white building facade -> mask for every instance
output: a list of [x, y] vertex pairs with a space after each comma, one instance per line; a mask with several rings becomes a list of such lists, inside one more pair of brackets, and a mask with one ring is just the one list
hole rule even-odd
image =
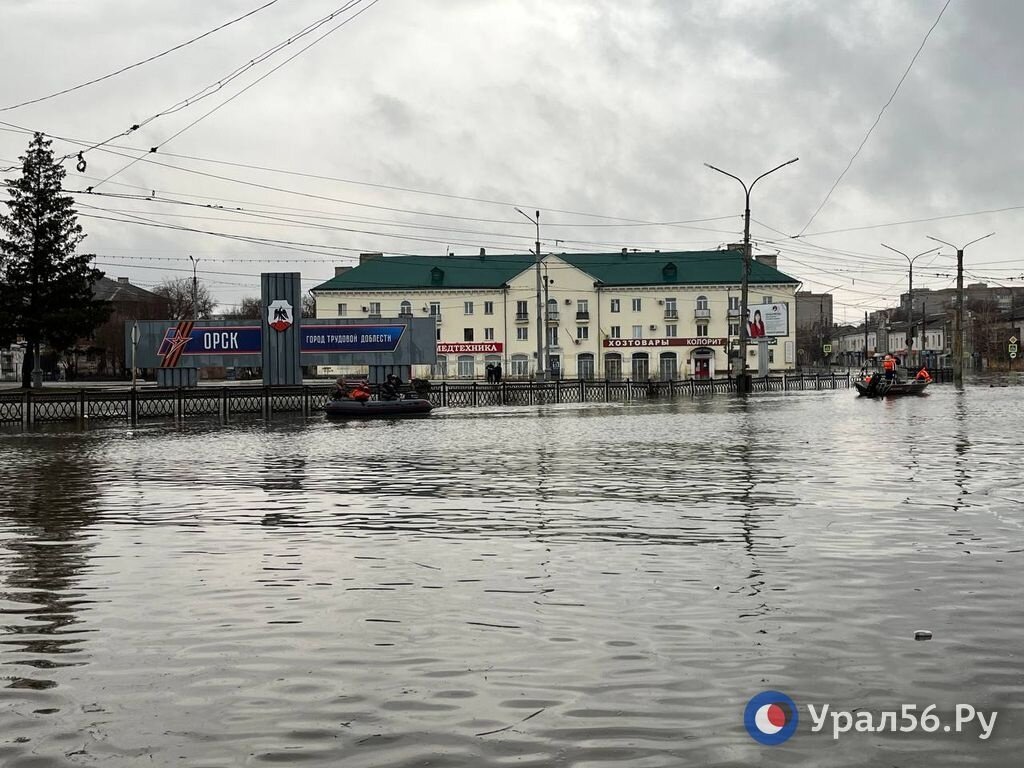
[[[314, 289], [318, 318], [343, 317], [387, 318], [413, 315], [437, 317], [437, 361], [428, 374], [434, 378], [459, 379], [482, 378], [488, 365], [501, 366], [503, 379], [530, 379], [540, 370], [560, 378], [655, 380], [725, 377], [730, 371], [729, 349], [733, 350], [732, 368], [738, 368], [741, 255], [738, 251], [545, 255], [541, 262], [541, 316], [538, 324], [536, 260], [532, 255], [497, 255], [424, 257], [365, 255], [359, 266], [343, 272]], [[797, 282], [767, 263], [752, 262], [748, 304], [793, 306]], [[794, 368], [795, 327], [788, 327], [785, 334], [748, 347], [748, 368], [757, 371], [759, 349], [765, 350], [768, 370], [775, 372]], [[538, 366], [538, 332], [542, 347]]]

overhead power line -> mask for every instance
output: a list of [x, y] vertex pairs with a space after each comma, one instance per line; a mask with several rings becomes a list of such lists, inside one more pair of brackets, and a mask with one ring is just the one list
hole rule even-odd
[[198, 41], [249, 17], [275, 4], [279, 0], [270, 0], [262, 5], [244, 14], [217, 26], [199, 35], [152, 56], [121, 68], [115, 71], [74, 86], [63, 89], [50, 94], [0, 108], [0, 112], [8, 111], [29, 105], [52, 99], [109, 79], [135, 68], [142, 66], [169, 54], [182, 49]]
[[893, 101], [924, 47], [932, 32], [938, 24], [952, 0], [947, 0], [935, 21], [929, 29], [886, 103], [882, 107], [874, 122], [870, 127], [845, 167], [831, 187], [821, 203], [801, 230], [797, 237], [801, 237], [806, 230], [829, 200], [831, 195], [838, 186], [867, 142], [873, 131], [880, 121], [887, 108]]

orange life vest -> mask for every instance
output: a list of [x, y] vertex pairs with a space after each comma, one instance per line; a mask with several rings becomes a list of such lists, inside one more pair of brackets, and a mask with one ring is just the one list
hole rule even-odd
[[915, 378], [922, 381], [931, 382], [932, 378], [926, 369], [922, 368], [917, 374]]
[[889, 371], [895, 371], [896, 367], [896, 364], [894, 360], [889, 359], [884, 361], [883, 364], [884, 370]]

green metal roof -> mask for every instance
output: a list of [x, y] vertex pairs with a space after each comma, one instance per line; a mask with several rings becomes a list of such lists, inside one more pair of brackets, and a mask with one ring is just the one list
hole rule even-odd
[[[742, 279], [742, 253], [734, 250], [715, 251], [619, 253], [609, 254], [559, 254], [564, 261], [593, 276], [600, 283], [608, 286], [710, 284], [739, 284]], [[758, 284], [769, 283], [798, 283], [799, 281], [762, 262], [751, 260], [749, 282]]]
[[[533, 254], [517, 255], [383, 256], [370, 259], [316, 287], [313, 291], [332, 291], [407, 289], [448, 289], [499, 288], [535, 264]], [[742, 277], [742, 257], [740, 251], [720, 251], [616, 253], [604, 254], [580, 253], [555, 255], [566, 262], [592, 276], [595, 281], [607, 286], [713, 284], [740, 284]], [[749, 281], [756, 284], [795, 284], [799, 281], [765, 264], [752, 259]]]
[[499, 288], [517, 275], [534, 265], [536, 259], [532, 254], [522, 255], [497, 255], [401, 256], [383, 256], [370, 259], [316, 287], [313, 291], [329, 291], [397, 289], [444, 289]]

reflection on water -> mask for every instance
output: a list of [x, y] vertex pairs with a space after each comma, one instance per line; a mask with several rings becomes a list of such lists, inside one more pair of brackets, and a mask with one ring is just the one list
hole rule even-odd
[[[0, 678], [0, 764], [7, 765], [229, 765], [286, 762], [345, 766], [619, 765], [640, 766], [791, 764], [932, 766], [956, 749], [959, 764], [1010, 765], [1022, 747], [1019, 575], [1024, 551], [1016, 389], [936, 388], [929, 397], [875, 402], [840, 392], [771, 394], [744, 400], [721, 397], [671, 403], [439, 411], [428, 420], [359, 424], [306, 421], [17, 434], [0, 437]], [[742, 729], [741, 712], [749, 696], [770, 687], [805, 703], [881, 713], [911, 703], [949, 713], [961, 701], [1001, 715], [987, 743], [967, 734], [850, 733], [838, 741], [804, 727], [782, 748], [761, 748]], [[932, 642], [914, 643], [915, 629], [933, 630]]]

